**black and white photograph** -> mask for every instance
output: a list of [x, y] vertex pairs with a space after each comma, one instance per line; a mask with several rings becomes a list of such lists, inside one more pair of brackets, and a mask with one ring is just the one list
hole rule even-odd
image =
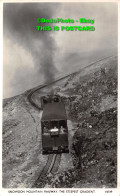
[[117, 127], [118, 75], [118, 3], [114, 2], [3, 2], [3, 86], [2, 127], [2, 189], [15, 189], [46, 190], [67, 189], [76, 191], [88, 189], [117, 189], [117, 166], [118, 131]]

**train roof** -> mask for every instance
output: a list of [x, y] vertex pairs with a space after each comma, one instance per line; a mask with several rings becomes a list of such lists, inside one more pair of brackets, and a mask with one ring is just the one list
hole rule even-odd
[[43, 111], [42, 119], [41, 119], [42, 121], [53, 120], [67, 120], [67, 118], [64, 104], [61, 102], [56, 102], [52, 103], [49, 103], [44, 106]]

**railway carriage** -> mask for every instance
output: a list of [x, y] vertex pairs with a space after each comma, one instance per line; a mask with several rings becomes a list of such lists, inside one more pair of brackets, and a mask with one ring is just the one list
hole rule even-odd
[[64, 104], [61, 102], [53, 102], [51, 103], [46, 103], [43, 108], [43, 113], [41, 121], [42, 139], [42, 152], [43, 154], [52, 153], [60, 153], [62, 152], [67, 153], [69, 152], [68, 143], [68, 135], [67, 118]]

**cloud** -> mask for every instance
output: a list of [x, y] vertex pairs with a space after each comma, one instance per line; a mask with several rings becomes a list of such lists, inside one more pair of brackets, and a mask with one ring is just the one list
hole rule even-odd
[[[56, 74], [60, 71], [64, 73], [68, 71], [73, 70], [75, 66], [83, 66], [83, 63], [89, 60], [96, 56], [96, 51], [101, 50], [107, 51], [112, 48], [117, 48], [117, 27], [118, 23], [117, 19], [118, 15], [117, 10], [117, 3], [86, 3], [4, 3], [3, 15], [4, 37], [4, 92], [5, 96], [12, 96], [20, 93], [27, 89], [38, 85], [44, 81], [53, 79]], [[38, 18], [49, 18], [77, 19], [82, 18], [95, 19], [94, 25], [96, 29], [94, 32], [68, 31], [37, 31], [36, 26], [38, 24], [36, 20]], [[45, 25], [68, 26], [72, 25], [80, 26], [80, 23], [74, 23], [65, 24], [67, 23], [59, 24], [49, 23]], [[90, 54], [87, 60], [85, 53]], [[97, 52], [97, 58], [99, 54], [104, 54]], [[44, 25], [39, 23], [39, 25]], [[88, 24], [84, 24], [85, 26]]]
[[[107, 50], [110, 48], [117, 47], [117, 41], [118, 43], [117, 34], [118, 16], [118, 12], [117, 3], [104, 3], [106, 2], [100, 3], [95, 3], [97, 2], [90, 3], [86, 2], [84, 3], [63, 3], [59, 12], [59, 16], [60, 15], [64, 18], [68, 18], [76, 20], [76, 19], [79, 20], [79, 18], [94, 19], [95, 19], [95, 21], [93, 25], [95, 26], [95, 31], [90, 32], [80, 31], [62, 31], [64, 32], [59, 31], [57, 35], [55, 37], [56, 40], [61, 53], [68, 52], [77, 52], [75, 51], [83, 52], [94, 51], [100, 49], [100, 50], [103, 48]], [[81, 23], [74, 22], [76, 23], [72, 24], [74, 23], [68, 24], [63, 24], [66, 26], [81, 26]], [[82, 25], [86, 26], [90, 24], [86, 23], [83, 23]]]
[[[30, 3], [5, 3], [4, 6], [3, 18], [4, 18], [3, 22], [4, 26], [4, 41], [7, 38], [14, 42], [14, 46], [19, 45], [20, 46], [15, 48], [18, 52], [21, 46], [25, 51], [26, 52], [22, 54], [24, 60], [24, 56], [28, 53], [32, 56], [34, 63], [34, 68], [36, 72], [37, 73], [35, 77], [39, 78], [40, 74], [43, 74], [45, 80], [50, 80], [54, 78], [54, 73], [58, 71], [54, 64], [54, 53], [56, 48], [56, 44], [53, 38], [51, 37], [50, 32], [41, 31], [37, 31], [36, 26], [37, 25], [38, 25], [36, 21], [37, 19], [42, 17], [46, 18], [50, 18], [52, 17], [55, 10], [56, 4], [52, 5], [48, 3], [49, 4], [37, 3], [34, 4]], [[24, 69], [19, 70], [19, 78], [24, 79], [24, 83], [25, 81], [26, 80], [30, 80], [31, 74], [30, 76], [29, 72], [27, 68], [24, 67]], [[19, 63], [17, 52], [13, 53], [15, 54], [12, 53], [12, 58], [14, 55], [14, 62], [16, 66], [19, 69], [17, 65], [16, 64]], [[18, 77], [17, 71], [15, 75], [14, 73], [14, 81], [12, 81], [12, 84], [16, 83], [18, 86], [17, 82], [21, 82], [17, 79]], [[22, 67], [22, 63], [26, 63], [26, 67], [28, 63], [22, 61], [21, 65]], [[13, 47], [10, 48], [13, 50]], [[6, 42], [3, 43], [6, 44]], [[25, 75], [26, 72], [26, 77]]]
[[[24, 86], [24, 89], [27, 89], [31, 87], [31, 84], [29, 80], [30, 75], [31, 77], [36, 75], [36, 71], [34, 68], [34, 62], [31, 54], [24, 49], [23, 47], [11, 40], [5, 37], [4, 40], [4, 46], [3, 53], [4, 53], [3, 57], [3, 61], [5, 66], [3, 66], [3, 91], [4, 97], [7, 97], [15, 95], [22, 92]], [[32, 77], [31, 79], [33, 79]]]

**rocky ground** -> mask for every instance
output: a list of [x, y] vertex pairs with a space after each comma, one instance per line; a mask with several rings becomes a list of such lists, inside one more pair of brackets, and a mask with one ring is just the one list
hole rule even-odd
[[89, 69], [82, 73], [80, 72], [71, 76], [66, 82], [63, 88], [60, 88], [58, 92], [63, 98], [67, 106], [68, 115], [74, 125], [74, 134], [71, 149], [71, 154], [73, 161], [74, 169], [71, 169], [67, 172], [59, 173], [59, 178], [57, 177], [56, 181], [52, 178], [53, 187], [61, 187], [90, 188], [107, 187], [112, 188], [117, 186], [117, 57], [113, 57], [94, 65]]
[[41, 134], [40, 129], [41, 131], [40, 122], [40, 112], [36, 110], [30, 105], [25, 96], [26, 95], [20, 95], [10, 99], [9, 99], [5, 102], [3, 110], [3, 187], [6, 188], [30, 188], [33, 183], [38, 176], [40, 171], [44, 166], [47, 160], [47, 156], [42, 156], [41, 153]]
[[[61, 95], [64, 101], [66, 108], [68, 119], [70, 153], [66, 155], [64, 153], [56, 176], [51, 174], [47, 176], [46, 184], [45, 188], [50, 188], [54, 187], [59, 188], [84, 188], [116, 187], [117, 179], [117, 99], [117, 57], [111, 57], [87, 67], [63, 81], [63, 82], [52, 85], [52, 91]], [[30, 105], [26, 97], [26, 93], [4, 101], [3, 114], [3, 187], [10, 188], [19, 188], [23, 187], [30, 188], [45, 164], [47, 160], [47, 155], [41, 155], [40, 116], [40, 112]], [[35, 97], [36, 102], [39, 102], [40, 97], [40, 92], [36, 92]]]

